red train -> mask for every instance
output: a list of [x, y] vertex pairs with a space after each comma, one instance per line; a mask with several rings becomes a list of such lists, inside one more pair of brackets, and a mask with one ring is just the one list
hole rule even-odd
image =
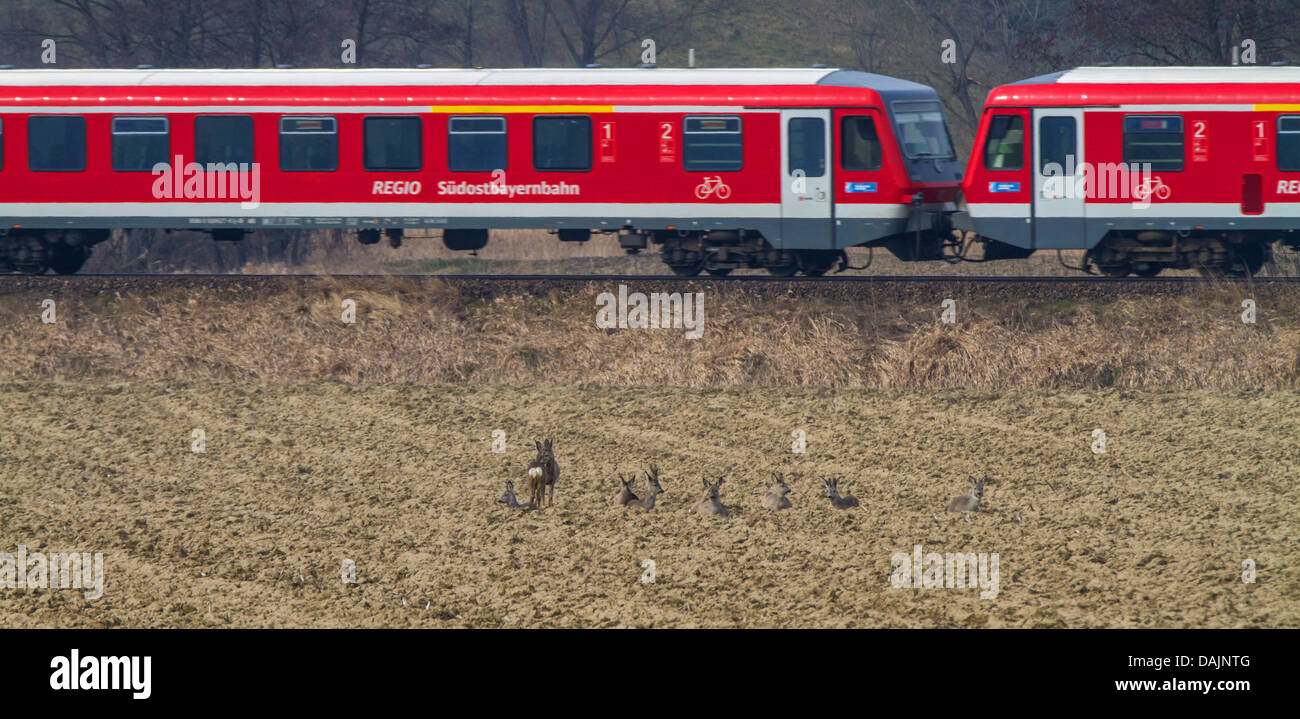
[[1108, 275], [1155, 275], [1166, 267], [1199, 268], [1213, 272], [1254, 273], [1270, 258], [1275, 241], [1300, 245], [1300, 126], [1300, 68], [1243, 66], [1239, 67], [1088, 67], [1041, 76], [996, 88], [989, 95], [962, 189], [969, 210], [955, 217], [955, 225], [996, 241], [986, 244], [986, 255], [1020, 258], [1037, 249], [1086, 249], [1085, 263]]
[[[1085, 249], [1084, 266], [1109, 275], [1153, 275], [1168, 267], [1251, 274], [1268, 260], [1277, 241], [1300, 245], [1300, 69], [1252, 66], [1231, 68], [1079, 68], [1000, 87], [990, 93], [965, 177], [931, 87], [873, 74], [828, 69], [340, 70], [13, 70], [0, 72], [0, 234], [0, 270], [75, 272], [112, 228], [201, 229], [231, 240], [252, 229], [355, 227], [362, 242], [374, 243], [385, 233], [396, 245], [406, 228], [440, 228], [448, 248], [481, 249], [491, 228], [550, 228], [566, 241], [585, 241], [593, 231], [616, 233], [629, 253], [658, 243], [669, 266], [682, 276], [760, 266], [777, 275], [823, 275], [853, 246], [884, 247], [905, 260], [941, 259], [966, 252], [953, 226], [984, 242], [985, 259], [1020, 259], [1039, 249]], [[959, 191], [969, 209], [956, 211]]]
[[629, 252], [661, 243], [665, 261], [679, 274], [726, 274], [738, 266], [762, 267], [777, 275], [825, 273], [849, 246], [884, 246], [905, 259], [937, 258], [951, 238], [949, 223], [962, 177], [936, 94], [930, 87], [874, 74], [828, 69], [639, 69], [425, 70], [0, 70], [0, 266], [11, 270], [75, 272], [112, 228], [200, 229], [234, 240], [253, 228], [357, 228], [362, 242], [377, 242], [382, 232], [398, 243], [405, 228], [441, 228], [448, 248], [481, 249], [493, 228], [556, 229], [561, 240], [586, 240], [592, 232], [616, 232]]

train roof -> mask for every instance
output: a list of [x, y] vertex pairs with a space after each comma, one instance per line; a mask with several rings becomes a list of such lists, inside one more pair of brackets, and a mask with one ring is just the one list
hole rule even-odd
[[534, 68], [512, 69], [383, 68], [363, 69], [330, 68], [304, 69], [13, 69], [0, 71], [0, 87], [33, 86], [232, 86], [576, 86], [674, 85], [679, 86], [719, 85], [739, 86], [772, 85], [830, 85], [893, 89], [926, 87], [889, 76], [830, 68], [734, 68], [712, 69], [661, 68]]
[[95, 111], [99, 102], [114, 107], [155, 104], [174, 106], [275, 106], [301, 104], [378, 106], [396, 102], [412, 107], [420, 105], [451, 106], [464, 103], [537, 105], [684, 106], [703, 105], [734, 107], [864, 106], [913, 99], [938, 100], [934, 90], [925, 85], [877, 74], [831, 68], [773, 68], [687, 69], [683, 68], [371, 69], [28, 69], [0, 71], [0, 107], [31, 106]]
[[1092, 106], [1139, 105], [1221, 105], [1248, 106], [1296, 103], [1300, 98], [1300, 67], [1243, 65], [1228, 67], [1173, 66], [1169, 67], [1083, 67], [1037, 76], [998, 87], [990, 92], [987, 104], [993, 106]]

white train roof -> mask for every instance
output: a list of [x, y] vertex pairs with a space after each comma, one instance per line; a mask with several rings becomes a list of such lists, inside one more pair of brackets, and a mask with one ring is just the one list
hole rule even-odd
[[0, 70], [0, 86], [258, 86], [281, 85], [324, 86], [344, 85], [359, 86], [443, 86], [658, 85], [815, 85], [837, 70], [833, 68], [688, 69], [682, 68], [588, 68], [469, 69], [411, 68], [355, 69], [332, 68], [328, 69], [18, 69]]
[[1222, 67], [1184, 66], [1154, 67], [1106, 66], [1084, 67], [1034, 77], [1012, 84], [1249, 84], [1264, 83], [1273, 84], [1300, 83], [1300, 67], [1243, 65]]

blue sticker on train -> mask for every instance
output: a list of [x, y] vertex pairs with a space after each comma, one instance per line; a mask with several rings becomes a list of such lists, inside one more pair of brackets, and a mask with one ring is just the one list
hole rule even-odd
[[846, 182], [845, 190], [849, 193], [873, 193], [877, 191], [877, 183], [873, 182]]
[[1014, 192], [1020, 192], [1020, 182], [989, 182], [989, 191], [993, 193]]

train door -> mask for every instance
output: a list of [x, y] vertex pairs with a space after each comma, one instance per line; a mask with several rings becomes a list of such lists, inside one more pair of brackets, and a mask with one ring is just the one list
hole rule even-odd
[[830, 110], [781, 110], [781, 148], [782, 188], [781, 193], [782, 249], [833, 249], [833, 211], [831, 170], [829, 160], [831, 143]]
[[1034, 109], [1033, 117], [1037, 132], [1033, 133], [1034, 181], [1034, 248], [1085, 248], [1085, 208], [1086, 192], [1084, 177], [1083, 111], [1079, 109]]

